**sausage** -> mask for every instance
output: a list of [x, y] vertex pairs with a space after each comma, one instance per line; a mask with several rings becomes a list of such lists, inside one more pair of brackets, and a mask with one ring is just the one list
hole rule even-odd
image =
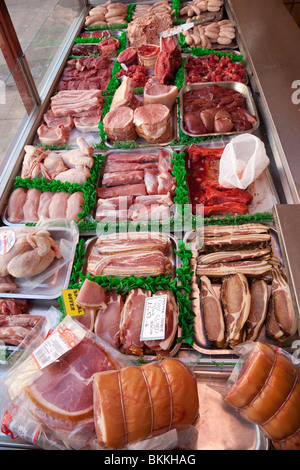
[[121, 9], [111, 9], [113, 10], [109, 10], [107, 14], [105, 15], [105, 19], [107, 19], [115, 17], [124, 17], [124, 11]]
[[226, 37], [220, 36], [219, 36], [217, 40], [218, 43], [222, 45], [227, 45], [231, 44], [232, 40], [232, 39]]
[[270, 374], [259, 394], [251, 403], [251, 404], [240, 411], [241, 416], [248, 420], [257, 424], [262, 424], [272, 418], [280, 407], [286, 400], [290, 392], [292, 391], [297, 379], [297, 372], [289, 357], [282, 353], [277, 353], [275, 362]]
[[89, 26], [94, 24], [95, 22], [100, 21], [105, 21], [105, 16], [103, 15], [94, 15], [90, 17], [87, 17], [85, 21], [85, 26]]
[[275, 361], [275, 349], [271, 346], [265, 343], [257, 342], [255, 348], [247, 359], [241, 375], [235, 383], [229, 388], [224, 396], [224, 399], [228, 404], [237, 409], [246, 407], [258, 395], [265, 383], [272, 368]]

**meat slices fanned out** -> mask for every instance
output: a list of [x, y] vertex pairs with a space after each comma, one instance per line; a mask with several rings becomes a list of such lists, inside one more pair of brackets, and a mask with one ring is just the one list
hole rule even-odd
[[158, 79], [154, 77], [149, 79], [146, 84], [144, 88], [144, 104], [162, 104], [167, 106], [171, 111], [178, 95], [178, 88], [173, 85], [162, 85]]
[[127, 297], [122, 311], [120, 325], [120, 338], [121, 348], [124, 352], [139, 355], [143, 355], [143, 350], [144, 344], [140, 338], [146, 297], [151, 297], [151, 292], [149, 291], [137, 288], [130, 291]]
[[102, 275], [109, 276], [109, 275], [123, 277], [132, 275], [145, 277], [149, 276], [172, 275], [172, 263], [162, 252], [157, 250], [147, 252], [138, 250], [134, 252], [123, 254], [119, 253], [111, 255], [103, 255], [91, 254], [88, 259], [87, 270], [91, 275], [96, 276]]
[[91, 114], [87, 116], [74, 117], [74, 124], [77, 130], [78, 130], [85, 133], [92, 132], [99, 132], [99, 127], [98, 127], [101, 120], [102, 112], [103, 111], [99, 111], [92, 115], [93, 114]]
[[157, 351], [158, 354], [162, 354], [164, 356], [168, 354], [171, 348], [175, 338], [177, 331], [178, 327], [178, 323], [179, 311], [177, 303], [173, 294], [169, 291], [157, 291], [153, 296], [159, 296], [166, 295], [167, 299], [165, 321], [165, 335], [163, 340], [149, 340], [145, 341], [145, 345], [151, 349]]
[[107, 310], [99, 309], [95, 320], [94, 331], [97, 336], [102, 336], [106, 341], [107, 335], [109, 336], [113, 345], [119, 346], [120, 326], [121, 314], [124, 304], [124, 302], [120, 294], [118, 294], [114, 291], [110, 291], [108, 296], [107, 305]]
[[104, 289], [98, 284], [88, 279], [85, 279], [80, 289], [76, 299], [76, 303], [80, 306], [86, 309], [98, 310], [99, 309], [106, 310], [107, 306], [106, 305], [106, 301]]

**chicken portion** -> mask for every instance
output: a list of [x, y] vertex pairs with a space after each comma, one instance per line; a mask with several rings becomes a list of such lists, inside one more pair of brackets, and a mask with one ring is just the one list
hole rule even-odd
[[59, 153], [47, 150], [42, 147], [36, 147], [29, 145], [25, 145], [25, 154], [22, 167], [21, 178], [25, 179], [44, 178], [49, 182], [53, 179], [72, 184], [76, 183], [81, 185], [85, 183], [90, 176], [89, 168], [90, 170], [94, 164], [93, 155], [93, 147], [88, 145], [84, 138], [80, 137], [77, 140], [78, 148]]
[[[1, 233], [1, 237], [5, 237], [7, 241], [5, 253], [0, 255], [0, 277], [12, 276], [14, 278], [29, 278], [45, 271], [55, 258], [61, 258], [61, 254], [59, 248], [51, 237], [49, 231], [37, 229], [30, 227], [19, 227], [14, 229], [10, 229]], [[8, 292], [11, 289], [10, 283], [7, 283]]]

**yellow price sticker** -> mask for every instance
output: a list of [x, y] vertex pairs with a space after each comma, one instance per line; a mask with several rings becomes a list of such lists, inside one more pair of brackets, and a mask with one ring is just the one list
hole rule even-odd
[[79, 290], [80, 289], [68, 289], [62, 291], [62, 294], [65, 312], [72, 317], [81, 316], [85, 314], [85, 312], [83, 308], [76, 304], [76, 298], [78, 294]]

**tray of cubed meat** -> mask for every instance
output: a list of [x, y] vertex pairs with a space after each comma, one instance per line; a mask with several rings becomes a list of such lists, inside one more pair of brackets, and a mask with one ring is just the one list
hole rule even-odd
[[232, 82], [220, 82], [216, 85], [214, 82], [184, 85], [180, 92], [180, 125], [183, 132], [193, 137], [228, 135], [239, 134], [245, 132], [254, 132], [259, 126], [259, 119], [255, 104], [249, 88], [243, 83], [230, 81]]
[[204, 217], [243, 214], [252, 214], [271, 211], [274, 204], [278, 204], [279, 199], [269, 172], [267, 167], [262, 174], [245, 189], [224, 187], [219, 184], [219, 168], [220, 162], [225, 146], [230, 142], [230, 138], [225, 138], [220, 141], [214, 142], [204, 142], [200, 144], [194, 144], [181, 150], [185, 153], [185, 161], [187, 177], [187, 185], [190, 203], [194, 215], [203, 215]]
[[171, 160], [173, 155], [172, 149], [168, 147], [163, 149], [152, 147], [129, 151], [123, 150], [107, 151], [104, 168], [99, 180], [97, 190], [97, 201], [94, 214], [94, 218], [103, 222], [112, 221], [162, 221], [168, 219], [176, 214], [176, 207], [173, 202], [176, 186], [175, 178], [172, 174], [173, 165]]
[[241, 225], [206, 225], [198, 230], [186, 234], [185, 242], [190, 241], [193, 254], [194, 277], [191, 298], [193, 310], [196, 314], [195, 325], [194, 348], [202, 353], [214, 355], [231, 355], [235, 347], [244, 342], [260, 341], [278, 346], [290, 347], [293, 341], [297, 340], [297, 322], [292, 303], [291, 295], [281, 253], [277, 232], [273, 226], [260, 223], [250, 223]]
[[226, 81], [234, 81], [244, 83], [248, 82], [244, 61], [237, 56], [239, 60], [236, 61], [228, 55], [219, 56], [215, 54], [210, 54], [199, 57], [189, 56], [188, 55], [185, 67], [185, 81], [187, 84], [192, 83], [217, 82]]

